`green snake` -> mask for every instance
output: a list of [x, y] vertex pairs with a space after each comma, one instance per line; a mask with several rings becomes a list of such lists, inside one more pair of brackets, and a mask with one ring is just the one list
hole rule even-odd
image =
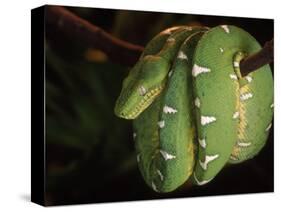
[[240, 72], [239, 64], [243, 58], [260, 50], [261, 46], [249, 33], [235, 26], [227, 25], [222, 25], [213, 28], [201, 27], [178, 26], [166, 29], [157, 35], [148, 43], [138, 61], [123, 81], [121, 93], [115, 105], [115, 114], [121, 118], [133, 119], [134, 138], [139, 168], [146, 183], [156, 192], [170, 192], [176, 189], [188, 180], [197, 185], [203, 185], [211, 181], [222, 169], [227, 164], [236, 164], [252, 158], [260, 152], [266, 142], [271, 125], [273, 113], [273, 76], [268, 64], [243, 77]]

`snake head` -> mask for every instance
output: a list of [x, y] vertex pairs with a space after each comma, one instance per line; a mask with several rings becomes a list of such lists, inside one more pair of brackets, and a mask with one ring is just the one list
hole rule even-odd
[[167, 74], [170, 68], [170, 65], [165, 59], [158, 56], [147, 55], [139, 61], [137, 63], [131, 70], [128, 76], [124, 79], [120, 96], [117, 100], [115, 107], [115, 114], [121, 118], [130, 119], [134, 119], [150, 105], [156, 97], [160, 94], [164, 87], [166, 82]]

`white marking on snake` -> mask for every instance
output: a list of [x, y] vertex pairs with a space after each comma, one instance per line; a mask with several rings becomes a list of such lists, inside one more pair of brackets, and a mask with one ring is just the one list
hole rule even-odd
[[235, 68], [239, 68], [239, 62], [236, 61], [235, 60], [233, 64]]
[[194, 171], [194, 178], [195, 180], [198, 185], [202, 185], [206, 184], [212, 180], [214, 178], [208, 179], [210, 180], [205, 180], [199, 181], [196, 176]]
[[168, 77], [172, 77], [171, 76], [173, 72], [173, 70], [171, 70], [170, 72], [169, 70]]
[[177, 110], [173, 108], [166, 105], [163, 107], [163, 112], [167, 114], [168, 113], [169, 114], [173, 114], [177, 112]]
[[205, 126], [204, 125], [217, 121], [216, 120], [216, 118], [212, 116], [201, 116], [201, 125]]
[[186, 30], [191, 31], [194, 29], [192, 27], [188, 26], [187, 26], [183, 28]]
[[160, 34], [165, 34], [170, 35], [172, 32], [170, 30], [166, 30], [164, 31]]
[[273, 108], [274, 106], [273, 102], [270, 106], [270, 108]]
[[168, 37], [167, 42], [175, 42], [176, 41], [175, 38], [169, 38]]
[[163, 120], [161, 121], [159, 121], [158, 124], [159, 127], [162, 128], [165, 126], [165, 121]]
[[236, 119], [239, 117], [239, 112], [237, 110], [233, 115], [234, 116], [231, 118]]
[[227, 25], [221, 25], [221, 26], [226, 33], [229, 33], [230, 31]]
[[200, 166], [205, 170], [207, 170], [208, 163], [209, 163], [214, 160], [218, 158], [220, 156], [217, 154], [215, 155], [207, 155], [205, 156], [205, 160], [203, 163], [200, 159], [199, 162]]
[[180, 27], [177, 26], [169, 28], [165, 30], [160, 34], [164, 33], [162, 34], [171, 34], [172, 32], [173, 31], [179, 28]]
[[201, 67], [196, 64], [195, 63], [192, 69], [192, 73], [193, 77], [195, 77], [202, 73], [207, 73], [211, 71], [210, 69], [205, 67]]
[[145, 87], [144, 86], [140, 86], [139, 89], [139, 93], [141, 96], [145, 95], [146, 91]]
[[253, 80], [251, 76], [246, 76], [245, 78], [249, 83]]
[[200, 100], [197, 96], [194, 102], [195, 106], [198, 108], [200, 108], [201, 103], [200, 105]]
[[133, 135], [133, 139], [135, 139], [137, 135], [134, 131]]
[[157, 192], [158, 191], [156, 186], [152, 180], [152, 185], [151, 183], [153, 190]]
[[172, 30], [168, 29], [164, 30], [161, 34], [168, 34], [168, 35], [172, 33]]
[[199, 137], [198, 141], [201, 147], [206, 148], [206, 140], [204, 139], [200, 139]]
[[156, 169], [158, 170], [156, 170], [159, 176], [160, 176], [160, 180], [163, 181], [164, 177], [162, 173], [161, 174], [160, 170]]
[[237, 142], [237, 145], [241, 147], [247, 147], [251, 145], [251, 142]]
[[224, 49], [222, 48], [220, 48], [220, 52], [223, 53], [224, 51]]
[[232, 155], [230, 155], [230, 159], [233, 160], [237, 161], [238, 159], [238, 158]]
[[140, 162], [140, 154], [137, 154], [137, 162]]
[[238, 79], [236, 74], [231, 74], [229, 75], [231, 79], [236, 80]]
[[251, 93], [245, 93], [240, 95], [240, 100], [244, 101], [245, 100], [249, 99], [253, 97], [253, 94]]
[[183, 51], [180, 51], [178, 55], [179, 60], [180, 59], [184, 59], [183, 60], [185, 59], [188, 60], [187, 56], [186, 55]]
[[270, 123], [267, 127], [265, 131], [269, 131], [272, 126], [272, 123]]
[[165, 160], [170, 160], [176, 158], [176, 156], [170, 154], [165, 151], [161, 150], [160, 151], [161, 154]]

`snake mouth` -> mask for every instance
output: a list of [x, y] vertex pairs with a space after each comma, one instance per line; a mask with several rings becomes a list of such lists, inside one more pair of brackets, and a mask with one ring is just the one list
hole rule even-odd
[[155, 87], [147, 92], [142, 98], [137, 105], [133, 107], [133, 110], [129, 110], [121, 112], [118, 116], [125, 119], [134, 119], [147, 108], [162, 91], [164, 87], [164, 83], [160, 85]]

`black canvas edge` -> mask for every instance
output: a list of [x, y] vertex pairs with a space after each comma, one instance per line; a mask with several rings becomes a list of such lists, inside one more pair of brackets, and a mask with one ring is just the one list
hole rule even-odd
[[31, 10], [31, 201], [41, 205], [45, 205], [45, 88], [45, 46], [44, 42], [45, 38], [45, 6], [40, 6], [42, 7], [35, 8]]

